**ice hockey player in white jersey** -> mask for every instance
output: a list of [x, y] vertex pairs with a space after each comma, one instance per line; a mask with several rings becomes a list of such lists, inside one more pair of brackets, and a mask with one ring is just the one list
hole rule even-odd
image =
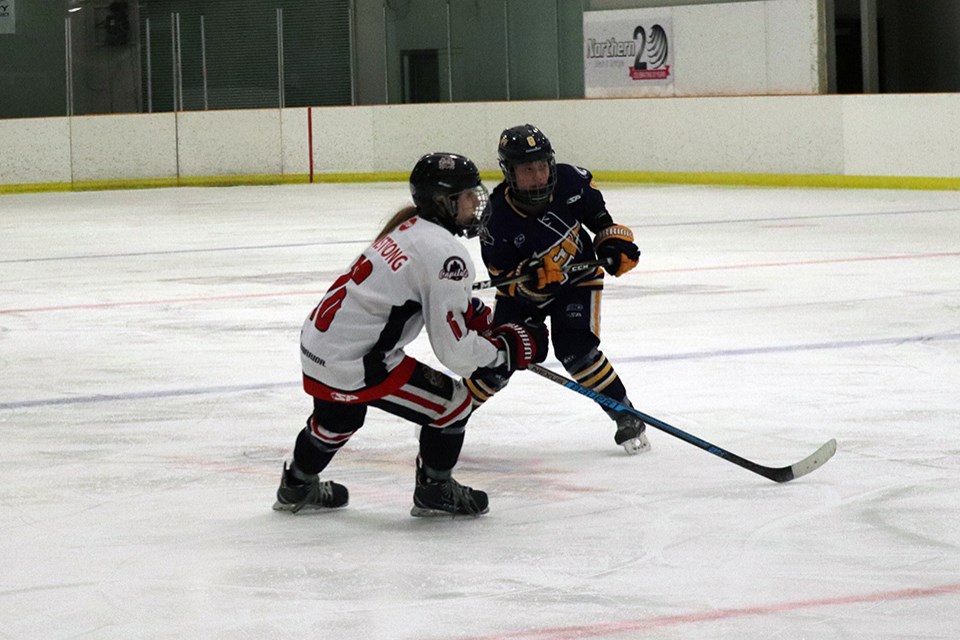
[[291, 512], [328, 510], [348, 505], [348, 488], [318, 476], [364, 422], [368, 407], [374, 407], [421, 426], [411, 515], [418, 516], [481, 514], [488, 512], [488, 494], [458, 483], [451, 475], [463, 445], [466, 424], [472, 411], [470, 396], [461, 380], [434, 369], [405, 354], [403, 349], [426, 328], [431, 347], [441, 363], [459, 376], [468, 377], [478, 372], [500, 370], [509, 373], [544, 360], [548, 349], [546, 325], [513, 322], [490, 327], [490, 310], [478, 299], [471, 296], [476, 271], [466, 248], [456, 236], [475, 237], [489, 197], [473, 161], [453, 153], [433, 153], [422, 156], [411, 171], [410, 188], [414, 205], [402, 208], [390, 219], [377, 237], [333, 284], [302, 325], [300, 348], [304, 389], [313, 399], [313, 411], [295, 442], [292, 462], [284, 468], [274, 510]]

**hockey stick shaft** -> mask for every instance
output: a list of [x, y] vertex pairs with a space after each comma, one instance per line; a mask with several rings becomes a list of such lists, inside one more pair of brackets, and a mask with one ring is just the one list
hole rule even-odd
[[[472, 289], [478, 290], [501, 286], [525, 281], [530, 278], [533, 274], [523, 274], [523, 275], [480, 281], [474, 283]], [[596, 269], [609, 264], [609, 260], [599, 260], [594, 260], [576, 263], [562, 269], [563, 273], [573, 275]]]
[[776, 468], [762, 465], [737, 455], [709, 442], [588, 388], [574, 381], [553, 372], [540, 365], [533, 364], [527, 369], [568, 389], [576, 391], [603, 406], [614, 411], [630, 413], [639, 417], [647, 424], [723, 459], [778, 483], [784, 483], [812, 472], [827, 462], [836, 452], [836, 440], [832, 439], [824, 444], [811, 455], [790, 466]]

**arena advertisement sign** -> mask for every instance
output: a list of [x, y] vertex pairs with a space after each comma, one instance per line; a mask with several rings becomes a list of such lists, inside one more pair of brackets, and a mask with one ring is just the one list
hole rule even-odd
[[672, 95], [675, 71], [673, 64], [673, 32], [671, 18], [644, 10], [625, 10], [621, 11], [589, 11], [583, 13], [584, 51], [584, 81], [586, 97], [638, 96], [643, 95]]
[[15, 0], [0, 0], [0, 34], [12, 34], [16, 33], [15, 22], [15, 8], [14, 6]]

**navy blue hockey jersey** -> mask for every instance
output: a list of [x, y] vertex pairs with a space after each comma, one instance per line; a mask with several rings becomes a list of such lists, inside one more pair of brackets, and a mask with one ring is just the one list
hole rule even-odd
[[[507, 199], [508, 185], [503, 181], [495, 188], [490, 198], [491, 212], [481, 235], [481, 256], [492, 278], [505, 275], [514, 271], [521, 262], [531, 257], [555, 261], [562, 268], [572, 264], [596, 259], [591, 235], [586, 230], [596, 232], [612, 224], [603, 196], [593, 183], [592, 175], [588, 170], [567, 164], [556, 164], [557, 180], [554, 192], [546, 209], [538, 213], [527, 213], [517, 208]], [[602, 287], [603, 270], [598, 270], [578, 276], [570, 284], [595, 288]], [[515, 287], [502, 287], [499, 294], [515, 295]]]

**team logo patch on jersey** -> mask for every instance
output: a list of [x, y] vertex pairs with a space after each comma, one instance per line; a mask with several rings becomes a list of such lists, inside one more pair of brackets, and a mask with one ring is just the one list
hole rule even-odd
[[425, 365], [421, 365], [421, 371], [426, 381], [435, 388], [442, 389], [444, 381], [444, 377], [443, 374]]
[[566, 317], [571, 318], [578, 318], [583, 317], [584, 305], [577, 303], [572, 303], [567, 306], [565, 312]]
[[478, 237], [481, 243], [485, 245], [490, 245], [494, 244], [494, 239], [485, 225], [480, 227], [480, 231]]
[[546, 228], [551, 230], [558, 237], [562, 240], [571, 243], [575, 248], [575, 252], [582, 249], [580, 238], [580, 227], [579, 223], [575, 222], [571, 225], [566, 223], [563, 218], [551, 211], [547, 211], [544, 215], [539, 218], [538, 222]]
[[416, 222], [418, 218], [410, 218], [404, 222], [399, 225], [398, 230], [403, 231], [412, 227]]
[[469, 276], [469, 272], [463, 259], [457, 256], [451, 256], [445, 261], [442, 269], [439, 274], [440, 279], [450, 279], [456, 281], [463, 280]]

